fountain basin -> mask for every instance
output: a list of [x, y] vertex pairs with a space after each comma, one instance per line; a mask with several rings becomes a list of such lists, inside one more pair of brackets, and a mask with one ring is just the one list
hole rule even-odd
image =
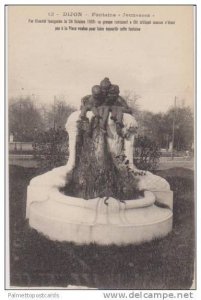
[[84, 244], [95, 243], [103, 245], [115, 244], [119, 245], [126, 244], [137, 244], [167, 235], [172, 229], [172, 212], [170, 208], [164, 208], [158, 207], [155, 203], [155, 194], [149, 191], [144, 191], [144, 197], [136, 200], [125, 200], [122, 202], [111, 197], [107, 198], [97, 198], [88, 200], [64, 195], [60, 192], [58, 188], [49, 186], [30, 185], [28, 188], [27, 215], [30, 226], [46, 236], [52, 240], [74, 242], [78, 244]]

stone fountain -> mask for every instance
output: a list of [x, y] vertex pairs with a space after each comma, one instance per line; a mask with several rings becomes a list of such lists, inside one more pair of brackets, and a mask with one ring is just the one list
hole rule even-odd
[[66, 165], [54, 169], [31, 180], [27, 192], [27, 198], [26, 217], [29, 221], [29, 225], [52, 240], [73, 242], [80, 244], [96, 243], [102, 245], [114, 244], [118, 245], [127, 244], [137, 244], [165, 236], [172, 230], [173, 210], [173, 194], [166, 180], [147, 171], [138, 170], [133, 163], [134, 145], [137, 123], [134, 117], [127, 113], [123, 113], [123, 126], [121, 135], [117, 134], [116, 124], [111, 117], [111, 111], [107, 120], [106, 133], [102, 131], [99, 125], [94, 123], [95, 117], [92, 111], [87, 112], [85, 122], [80, 119], [80, 110], [71, 114], [65, 126], [69, 136], [69, 158]]

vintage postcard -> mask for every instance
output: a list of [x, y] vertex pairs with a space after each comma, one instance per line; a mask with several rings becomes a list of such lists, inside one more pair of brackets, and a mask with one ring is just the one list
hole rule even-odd
[[[186, 295], [191, 298], [191, 290], [196, 288], [196, 242], [195, 155], [196, 142], [194, 137], [195, 111], [195, 23], [196, 6], [191, 5], [7, 5], [6, 10], [7, 97], [6, 102], [7, 107], [8, 192], [6, 202], [7, 221], [6, 238], [6, 289], [64, 289], [133, 290], [128, 294], [121, 294], [121, 298], [152, 298], [146, 290], [179, 290], [177, 298], [186, 297], [181, 290], [189, 290]], [[104, 298], [120, 298], [119, 294], [105, 293]]]

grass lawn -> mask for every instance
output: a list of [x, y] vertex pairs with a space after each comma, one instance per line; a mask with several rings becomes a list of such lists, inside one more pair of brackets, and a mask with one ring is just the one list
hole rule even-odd
[[27, 186], [31, 178], [37, 175], [40, 170], [14, 166], [10, 166], [10, 178], [9, 180], [10, 200], [10, 272], [11, 286], [37, 287], [41, 286], [46, 287], [65, 287], [68, 285], [80, 285], [102, 289], [189, 289], [192, 284], [194, 269], [195, 243], [194, 238], [194, 175], [192, 170], [181, 168], [174, 168], [156, 172], [161, 176], [167, 179], [174, 193], [174, 214], [173, 231], [165, 238], [135, 246], [131, 245], [118, 247], [119, 246], [98, 246], [94, 244], [82, 246], [78, 246], [72, 243], [64, 242], [53, 242], [29, 227], [28, 223], [25, 219], [26, 197]]

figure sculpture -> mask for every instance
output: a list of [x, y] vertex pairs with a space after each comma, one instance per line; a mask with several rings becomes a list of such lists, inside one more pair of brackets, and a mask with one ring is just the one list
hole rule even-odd
[[126, 101], [119, 95], [120, 91], [118, 85], [111, 84], [109, 78], [104, 78], [100, 83], [100, 85], [96, 85], [92, 87], [92, 95], [88, 95], [81, 99], [81, 113], [80, 115], [82, 120], [85, 120], [87, 111], [92, 111], [95, 117], [99, 119], [100, 127], [106, 134], [106, 128], [109, 112], [111, 112], [111, 118], [116, 124], [116, 129], [118, 134], [120, 135], [122, 134], [121, 130], [124, 126], [123, 121], [123, 113], [127, 113], [132, 114], [132, 109], [128, 107]]

